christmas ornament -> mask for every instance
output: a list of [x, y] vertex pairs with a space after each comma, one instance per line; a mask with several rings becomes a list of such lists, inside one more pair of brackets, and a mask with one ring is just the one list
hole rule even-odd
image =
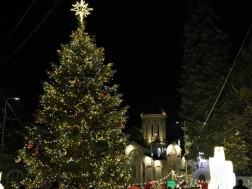
[[89, 15], [91, 10], [93, 10], [92, 8], [88, 8], [88, 4], [85, 4], [85, 1], [81, 0], [80, 2], [76, 2], [76, 3], [71, 10], [71, 11], [75, 11], [75, 15], [78, 15], [81, 22], [81, 23], [83, 22], [83, 18], [84, 18], [88, 15]]
[[15, 159], [15, 162], [18, 163], [21, 161], [21, 157], [19, 156], [18, 155]]
[[121, 129], [124, 129], [125, 128], [125, 124], [123, 123], [121, 123], [120, 126]]
[[33, 144], [28, 144], [27, 147], [27, 149], [32, 149], [33, 148]]
[[41, 122], [41, 121], [39, 117], [38, 116], [35, 120], [36, 125], [37, 124]]
[[38, 153], [38, 149], [34, 149], [32, 152], [32, 154], [33, 156], [37, 156], [39, 152]]
[[96, 133], [96, 139], [99, 140], [103, 139], [103, 138], [102, 134], [98, 133], [97, 135]]
[[74, 162], [74, 159], [71, 157], [70, 156], [69, 162]]
[[88, 140], [84, 137], [82, 137], [81, 140], [83, 142], [88, 142]]
[[102, 93], [101, 96], [102, 99], [106, 99], [108, 96], [108, 94], [106, 93]]
[[67, 153], [66, 149], [62, 149], [61, 152], [62, 155], [66, 155]]

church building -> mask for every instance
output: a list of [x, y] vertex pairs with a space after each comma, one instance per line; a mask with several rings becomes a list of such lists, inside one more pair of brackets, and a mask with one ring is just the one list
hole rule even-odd
[[134, 179], [132, 183], [137, 185], [144, 186], [150, 179], [160, 184], [165, 182], [168, 180], [179, 180], [183, 181], [185, 179], [185, 175], [186, 169], [185, 160], [182, 156], [182, 149], [176, 141], [169, 143], [167, 140], [167, 122], [166, 124], [167, 117], [164, 111], [157, 114], [141, 114], [141, 128], [137, 134], [135, 129], [132, 133], [135, 135], [141, 135], [141, 139], [136, 137], [126, 148], [125, 153], [130, 159], [134, 173]]

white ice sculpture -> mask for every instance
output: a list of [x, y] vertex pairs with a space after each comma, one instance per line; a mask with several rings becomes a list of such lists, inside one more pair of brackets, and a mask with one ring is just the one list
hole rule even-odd
[[0, 172], [0, 189], [4, 189], [3, 185], [1, 184], [2, 172]]
[[233, 165], [231, 161], [227, 161], [225, 160], [224, 147], [215, 147], [214, 150], [214, 157], [210, 157], [209, 160], [210, 178], [209, 189], [228, 189], [233, 188], [233, 187], [235, 184], [235, 175], [233, 172]]

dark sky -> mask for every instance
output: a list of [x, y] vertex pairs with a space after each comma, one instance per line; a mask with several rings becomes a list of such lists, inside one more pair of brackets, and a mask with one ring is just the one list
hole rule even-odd
[[[91, 35], [96, 36], [96, 42], [99, 47], [105, 47], [106, 62], [112, 62], [117, 70], [114, 81], [120, 85], [119, 92], [124, 94], [123, 99], [130, 106], [129, 113], [130, 118], [128, 124], [140, 127], [140, 114], [154, 102], [165, 110], [169, 121], [172, 125], [176, 121], [179, 104], [179, 96], [177, 90], [181, 69], [182, 54], [181, 35], [184, 25], [185, 0], [167, 1], [159, 0], [155, 1], [131, 0], [125, 1], [111, 0], [89, 1], [89, 6], [94, 9], [86, 20], [86, 31]], [[60, 44], [68, 42], [71, 31], [76, 28], [77, 20], [73, 11], [69, 11], [76, 0], [39, 0], [35, 1], [29, 0], [24, 1], [15, 0], [6, 2], [1, 6], [0, 65], [0, 87], [7, 91], [6, 96], [20, 96], [25, 107], [29, 111], [36, 107], [41, 90], [40, 82], [47, 79], [46, 71], [50, 66], [50, 62], [57, 62], [57, 50]], [[232, 36], [234, 47], [234, 52], [237, 52], [250, 26], [252, 18], [250, 1], [213, 0], [212, 2], [217, 14], [222, 17], [226, 25], [227, 30]]]

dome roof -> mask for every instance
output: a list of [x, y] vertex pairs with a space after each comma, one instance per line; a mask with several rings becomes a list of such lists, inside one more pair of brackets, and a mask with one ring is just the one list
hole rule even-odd
[[167, 147], [167, 152], [166, 150], [167, 154], [168, 155], [173, 155], [180, 156], [182, 151], [181, 147], [175, 142], [174, 142]]

